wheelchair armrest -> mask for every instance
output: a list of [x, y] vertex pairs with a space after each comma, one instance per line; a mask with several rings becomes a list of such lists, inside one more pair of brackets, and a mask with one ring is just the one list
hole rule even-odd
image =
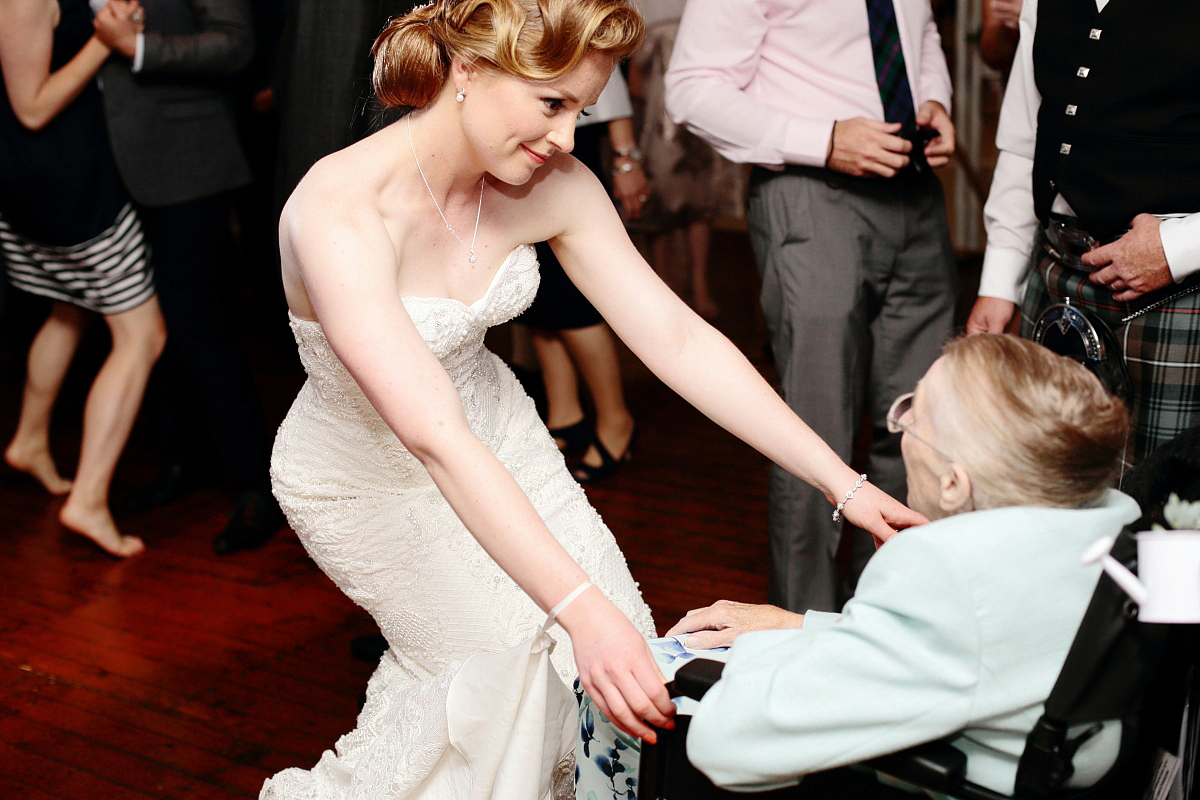
[[943, 793], [952, 793], [964, 784], [968, 756], [944, 740], [936, 740], [863, 762], [864, 765], [890, 776], [920, 787]]
[[725, 663], [709, 659], [695, 658], [687, 663], [676, 672], [673, 680], [666, 685], [671, 697], [685, 696], [696, 700], [702, 699], [709, 689], [720, 679]]

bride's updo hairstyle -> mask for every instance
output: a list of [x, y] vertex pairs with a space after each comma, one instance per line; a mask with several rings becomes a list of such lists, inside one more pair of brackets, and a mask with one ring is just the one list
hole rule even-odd
[[580, 63], [590, 50], [602, 51], [617, 60], [627, 58], [639, 45], [645, 28], [639, 13], [625, 0], [437, 0], [390, 21], [373, 45], [374, 64], [373, 81], [376, 94], [387, 107], [422, 107], [434, 99], [449, 77], [451, 60], [456, 56], [466, 63], [491, 68], [530, 81], [556, 80]]

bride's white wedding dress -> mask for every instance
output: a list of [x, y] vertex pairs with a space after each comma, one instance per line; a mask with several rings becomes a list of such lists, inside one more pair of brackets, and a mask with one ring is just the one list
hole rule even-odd
[[[533, 637], [546, 616], [482, 549], [450, 508], [420, 463], [401, 445], [330, 348], [318, 323], [291, 317], [291, 323], [308, 378], [278, 433], [272, 459], [273, 489], [292, 526], [314, 561], [350, 598], [373, 616], [390, 645], [367, 688], [367, 699], [355, 729], [341, 738], [311, 770], [287, 769], [265, 782], [260, 798], [335, 798], [448, 800], [472, 795], [472, 767], [450, 743], [447, 694], [464, 661], [474, 654], [503, 651]], [[574, 479], [526, 393], [504, 363], [483, 346], [486, 329], [514, 318], [531, 303], [540, 280], [533, 246], [515, 248], [499, 268], [484, 296], [470, 306], [449, 298], [403, 298], [407, 312], [459, 391], [471, 429], [512, 473], [558, 541], [644, 636], [655, 635], [650, 614], [611, 534]], [[553, 667], [569, 687], [575, 676], [573, 652], [564, 630], [554, 627]], [[556, 769], [553, 796], [574, 797], [569, 757]]]

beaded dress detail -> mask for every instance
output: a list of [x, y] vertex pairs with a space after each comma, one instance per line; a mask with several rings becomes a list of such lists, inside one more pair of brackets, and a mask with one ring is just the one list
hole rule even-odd
[[[343, 736], [312, 770], [287, 769], [265, 782], [260, 800], [351, 798], [358, 800], [447, 800], [472, 796], [471, 766], [455, 753], [448, 739], [447, 692], [461, 665], [473, 654], [502, 651], [534, 636], [546, 616], [484, 551], [455, 515], [421, 464], [400, 443], [331, 349], [318, 323], [291, 317], [291, 325], [308, 378], [278, 432], [272, 458], [273, 490], [301, 542], [318, 566], [354, 601], [373, 616], [390, 645], [368, 686], [366, 703], [353, 731]], [[643, 635], [655, 635], [651, 617], [616, 542], [574, 479], [526, 393], [507, 366], [483, 345], [487, 328], [511, 320], [531, 303], [540, 281], [534, 247], [523, 244], [506, 257], [482, 298], [469, 306], [451, 298], [402, 298], [415, 326], [458, 388], [471, 429], [516, 479], [556, 538]], [[568, 687], [576, 677], [572, 648], [566, 633], [556, 625], [549, 633], [558, 642], [550, 661]], [[551, 785], [554, 799], [574, 797], [571, 764], [564, 760]]]

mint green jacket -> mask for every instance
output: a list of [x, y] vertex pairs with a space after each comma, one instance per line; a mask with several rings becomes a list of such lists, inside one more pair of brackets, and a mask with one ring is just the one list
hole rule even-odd
[[[737, 638], [722, 678], [706, 695], [692, 721], [687, 746], [689, 758], [719, 786], [764, 789], [796, 782], [803, 774], [857, 762], [937, 738], [958, 735], [955, 744], [969, 754], [968, 780], [1007, 794], [1013, 789], [1017, 761], [1059, 672], [1098, 579], [1101, 567], [1081, 565], [1081, 554], [1098, 536], [1115, 534], [1141, 514], [1136, 502], [1111, 489], [1098, 507], [1083, 509], [1013, 507], [963, 514], [904, 531], [882, 546], [862, 574], [856, 595], [839, 614], [809, 612], [803, 629], [748, 633]], [[1076, 753], [1074, 785], [1088, 785], [1099, 779], [1116, 758], [1120, 725], [1112, 721]]]

